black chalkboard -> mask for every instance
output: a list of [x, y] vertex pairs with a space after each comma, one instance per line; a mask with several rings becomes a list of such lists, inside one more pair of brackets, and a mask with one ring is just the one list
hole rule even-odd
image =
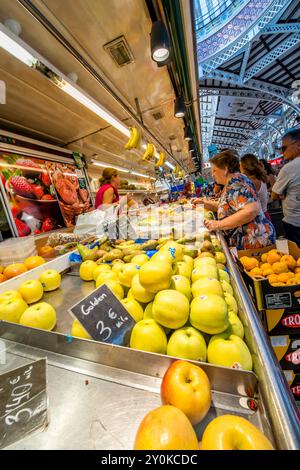
[[127, 346], [129, 343], [131, 331], [135, 322], [127, 310], [109, 288], [104, 284], [69, 309], [71, 315], [75, 316], [94, 340], [113, 344]]
[[43, 430], [48, 424], [48, 416], [47, 409], [48, 405], [46, 385], [46, 359], [41, 359], [0, 375], [0, 448], [4, 448], [26, 437], [35, 432]]

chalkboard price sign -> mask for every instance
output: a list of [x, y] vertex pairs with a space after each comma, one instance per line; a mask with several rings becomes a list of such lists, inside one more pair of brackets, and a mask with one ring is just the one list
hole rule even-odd
[[107, 286], [103, 284], [86, 297], [72, 307], [69, 311], [73, 317], [74, 315], [94, 340], [114, 344], [125, 346], [129, 344], [131, 330], [135, 324], [134, 320], [126, 309], [118, 299]]
[[48, 404], [46, 386], [46, 359], [41, 359], [0, 375], [0, 448], [4, 448], [26, 437], [31, 434], [44, 429], [48, 423], [48, 415], [47, 410]]

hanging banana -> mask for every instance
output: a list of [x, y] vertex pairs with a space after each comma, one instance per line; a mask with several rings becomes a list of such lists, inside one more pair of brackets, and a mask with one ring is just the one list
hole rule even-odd
[[151, 161], [153, 159], [156, 152], [156, 147], [151, 143], [147, 143], [146, 149], [144, 154], [142, 158], [143, 161]]
[[176, 176], [178, 176], [180, 171], [180, 167], [177, 163], [174, 170], [175, 177]]
[[165, 164], [166, 156], [164, 152], [160, 152], [159, 154], [159, 158], [155, 164], [155, 167], [159, 167], [163, 166], [164, 162]]
[[141, 142], [141, 133], [138, 128], [132, 127], [131, 127], [129, 128], [130, 132], [130, 137], [128, 141], [125, 146], [125, 149], [128, 150], [135, 148], [138, 148]]

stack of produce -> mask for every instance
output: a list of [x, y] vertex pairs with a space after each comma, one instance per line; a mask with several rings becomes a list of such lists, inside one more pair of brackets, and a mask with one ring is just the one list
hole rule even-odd
[[[105, 283], [122, 302], [136, 322], [131, 334], [130, 347], [136, 349], [175, 356], [181, 358], [213, 363], [219, 365], [252, 370], [252, 358], [247, 346], [243, 340], [244, 328], [238, 316], [238, 308], [230, 282], [230, 278], [225, 268], [226, 260], [218, 240], [207, 233], [200, 252], [193, 250], [190, 256], [186, 254], [184, 245], [168, 239], [160, 240], [159, 249], [150, 259], [146, 254], [132, 252], [130, 261], [119, 257], [120, 253], [113, 250], [103, 257], [100, 265], [91, 260], [83, 262], [80, 267], [80, 275], [83, 280], [96, 282], [96, 288]], [[129, 243], [122, 242], [119, 247]], [[111, 260], [111, 264], [104, 263]], [[113, 259], [113, 254], [118, 259]]]
[[39, 266], [46, 262], [43, 257], [34, 255], [29, 257], [25, 259], [23, 263], [13, 263], [6, 266], [0, 266], [0, 283], [4, 282], [26, 272]]

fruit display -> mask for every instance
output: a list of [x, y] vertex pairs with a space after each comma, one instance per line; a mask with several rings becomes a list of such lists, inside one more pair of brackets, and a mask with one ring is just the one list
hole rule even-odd
[[[24, 326], [52, 331], [56, 324], [56, 312], [52, 305], [42, 301], [45, 292], [47, 292], [58, 289], [61, 283], [61, 276], [59, 272], [52, 269], [48, 269], [41, 274], [39, 280], [33, 279], [22, 282], [17, 290], [9, 290], [0, 294], [0, 319], [9, 322], [18, 323]], [[79, 331], [82, 332], [82, 327]]]
[[[244, 328], [238, 316], [238, 307], [234, 298], [229, 276], [224, 265], [226, 260], [218, 240], [215, 236], [205, 233], [201, 249], [188, 250], [194, 257], [187, 255], [185, 242], [191, 239], [187, 237], [176, 241], [169, 238], [149, 241], [139, 245], [132, 240], [125, 241], [117, 240], [114, 244], [103, 238], [93, 250], [77, 245], [83, 261], [78, 269], [82, 281], [95, 281], [96, 288], [105, 283], [122, 302], [136, 322], [131, 334], [130, 343], [131, 348], [198, 361], [204, 361], [223, 366], [252, 370], [252, 357], [244, 339]], [[150, 257], [141, 249], [156, 248], [155, 253]]]
[[6, 266], [0, 266], [0, 283], [4, 282], [15, 277], [20, 275], [45, 263], [46, 263], [46, 260], [40, 256], [33, 255], [25, 259], [23, 263], [16, 263], [10, 264]]
[[267, 279], [272, 286], [291, 286], [300, 284], [300, 257], [296, 258], [292, 255], [283, 253], [276, 249], [272, 249], [264, 253], [260, 257], [244, 256], [240, 257], [240, 261], [248, 275], [257, 280]]
[[210, 381], [207, 375], [201, 367], [183, 360], [177, 360], [171, 364], [164, 374], [162, 379], [160, 393], [162, 406], [150, 411], [142, 420], [136, 432], [134, 446], [134, 450], [263, 450], [274, 450], [272, 444], [262, 432], [248, 420], [240, 416], [234, 415], [222, 415], [210, 420], [204, 429], [202, 436], [198, 437], [194, 426], [202, 422], [209, 412], [212, 402]]

